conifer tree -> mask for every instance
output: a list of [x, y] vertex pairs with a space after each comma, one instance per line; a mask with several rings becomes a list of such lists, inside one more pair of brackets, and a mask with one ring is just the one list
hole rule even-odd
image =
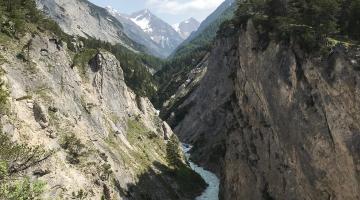
[[173, 134], [170, 138], [170, 139], [167, 144], [166, 150], [167, 154], [167, 159], [170, 166], [176, 169], [177, 168], [181, 166], [183, 162], [182, 163], [181, 152], [179, 145], [179, 142], [176, 136], [174, 135]]

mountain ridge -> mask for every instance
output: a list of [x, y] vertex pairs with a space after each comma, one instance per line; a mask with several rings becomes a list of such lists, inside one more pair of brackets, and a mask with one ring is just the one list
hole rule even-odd
[[143, 47], [129, 39], [127, 35], [124, 33], [122, 24], [112, 16], [108, 14], [104, 8], [97, 6], [86, 0], [77, 1], [67, 0], [36, 0], [38, 9], [43, 11], [48, 16], [57, 22], [66, 34], [81, 36], [85, 38], [92, 37], [97, 39], [101, 38], [103, 40], [114, 44], [117, 43], [121, 44], [134, 51], [142, 51]]

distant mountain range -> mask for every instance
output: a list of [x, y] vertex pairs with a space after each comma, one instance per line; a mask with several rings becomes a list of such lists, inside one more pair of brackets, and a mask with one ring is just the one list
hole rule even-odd
[[[151, 11], [147, 9], [139, 11], [129, 15], [123, 14], [114, 9], [110, 7], [107, 7], [108, 12], [118, 20], [124, 27], [124, 32], [133, 40], [145, 46], [154, 54], [161, 57], [166, 57], [171, 54], [172, 51], [185, 39], [181, 32], [177, 32], [174, 28], [164, 21], [158, 17], [154, 15]], [[193, 23], [193, 19], [191, 22]]]
[[191, 18], [173, 26], [170, 25], [155, 15], [148, 9], [142, 10], [129, 15], [121, 13], [111, 7], [101, 8], [87, 1], [57, 0], [37, 0], [38, 8], [44, 12], [58, 23], [65, 32], [71, 35], [78, 35], [86, 38], [90, 37], [103, 40], [114, 44], [119, 43], [134, 51], [144, 52], [158, 57], [165, 58], [169, 56], [176, 48], [194, 32], [197, 30], [200, 24], [196, 19]]
[[225, 0], [221, 5], [202, 22], [196, 31], [192, 32], [191, 35], [184, 39], [183, 43], [178, 46], [176, 50], [172, 53], [172, 56], [176, 56], [175, 55], [180, 53], [181, 55], [181, 51], [186, 45], [191, 43], [192, 46], [202, 46], [212, 41], [215, 37], [220, 25], [225, 21], [232, 18], [236, 9], [235, 2], [235, 0]]
[[148, 50], [147, 54], [148, 53], [159, 57], [165, 57], [169, 54], [167, 50], [163, 48], [153, 40], [152, 39], [149, 34], [145, 32], [142, 28], [135, 23], [131, 19], [128, 15], [122, 14], [110, 7], [106, 7], [107, 11], [119, 21], [123, 26], [125, 34], [133, 40], [140, 44], [144, 45]]

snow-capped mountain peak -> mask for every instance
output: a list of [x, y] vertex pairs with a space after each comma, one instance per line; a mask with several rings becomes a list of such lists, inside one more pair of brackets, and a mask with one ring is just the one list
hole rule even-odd
[[152, 40], [163, 48], [170, 50], [170, 51], [176, 48], [183, 40], [179, 33], [171, 26], [153, 14], [149, 9], [145, 9], [134, 13], [129, 16], [130, 20], [132, 21], [140, 27], [143, 31], [149, 35]]
[[114, 15], [118, 15], [121, 13], [119, 11], [115, 9], [110, 6], [106, 6], [105, 8], [111, 15], [116, 16]]
[[117, 10], [111, 7], [112, 6], [107, 6], [106, 9], [108, 13], [115, 17], [118, 21], [122, 23], [125, 32], [130, 38], [139, 43], [147, 47], [150, 51], [150, 53], [163, 57], [167, 57], [183, 40], [179, 33], [176, 31], [168, 24], [153, 14], [149, 9], [145, 9], [134, 13], [129, 15], [121, 13]]
[[130, 16], [130, 19], [141, 28], [141, 29], [147, 33], [151, 33], [152, 31], [151, 25], [152, 13], [147, 9], [140, 11], [135, 13]]
[[174, 29], [175, 30], [178, 32], [179, 32], [179, 23], [175, 23], [177, 24], [173, 24], [172, 26]]
[[185, 39], [190, 36], [191, 33], [197, 30], [200, 24], [197, 20], [193, 18], [190, 18], [180, 23], [176, 24], [173, 25], [173, 28], [180, 34], [183, 39]]

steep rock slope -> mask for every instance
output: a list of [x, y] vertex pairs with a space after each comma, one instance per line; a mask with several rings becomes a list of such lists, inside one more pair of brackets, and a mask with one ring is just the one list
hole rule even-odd
[[90, 37], [113, 43], [119, 43], [133, 50], [141, 49], [141, 47], [128, 38], [128, 36], [124, 33], [123, 26], [120, 22], [106, 11], [106, 9], [99, 7], [85, 0], [37, 0], [38, 9], [41, 10], [47, 15], [58, 23], [65, 33], [72, 35], [76, 35], [87, 38]]
[[181, 117], [174, 131], [185, 141], [194, 143], [194, 154], [193, 159], [213, 170], [221, 177], [221, 199], [360, 199], [360, 193], [359, 114], [359, 49], [353, 48], [335, 47], [328, 57], [321, 59], [307, 56], [295, 45], [290, 46], [273, 42], [264, 47], [256, 31], [250, 22], [246, 31], [241, 31], [239, 36], [217, 40], [215, 49], [209, 55], [207, 72], [200, 84], [178, 108]]
[[[172, 136], [172, 132], [168, 125], [160, 119], [149, 100], [135, 95], [125, 84], [121, 65], [112, 54], [104, 51], [99, 51], [85, 61], [86, 65], [73, 65], [73, 53], [67, 49], [65, 42], [60, 46], [57, 37], [49, 33], [26, 34], [18, 40], [13, 38], [1, 44], [1, 67], [5, 74], [2, 78], [9, 90], [9, 112], [5, 115], [1, 115], [1, 132], [19, 143], [34, 146], [38, 145], [46, 151], [51, 152], [51, 156], [39, 162], [24, 169], [23, 173], [29, 176], [33, 180], [40, 180], [46, 183], [43, 199], [69, 199], [73, 198], [102, 199], [191, 199], [199, 193], [201, 189], [196, 192], [188, 193], [182, 189], [182, 183], [177, 181], [169, 167], [168, 159], [169, 155], [168, 146], [166, 140]], [[191, 177], [191, 172], [188, 168], [183, 171], [189, 175], [182, 178], [190, 178], [189, 182], [196, 182]]]

